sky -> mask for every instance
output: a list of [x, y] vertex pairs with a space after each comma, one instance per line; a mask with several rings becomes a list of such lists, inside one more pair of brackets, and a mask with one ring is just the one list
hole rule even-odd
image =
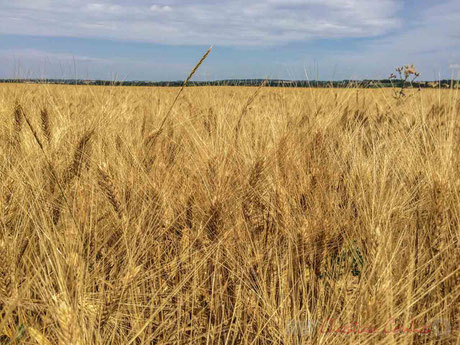
[[214, 49], [193, 79], [200, 80], [259, 78], [311, 80], [374, 79], [386, 78], [399, 65], [414, 64], [421, 74], [420, 80], [459, 77], [460, 70], [460, 0], [194, 0], [0, 0], [0, 78], [69, 78], [119, 80], [184, 80], [195, 64], [212, 44]]

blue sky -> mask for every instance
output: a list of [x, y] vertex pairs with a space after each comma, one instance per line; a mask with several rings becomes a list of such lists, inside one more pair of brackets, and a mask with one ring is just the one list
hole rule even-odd
[[315, 79], [386, 78], [396, 65], [415, 64], [424, 80], [457, 77], [460, 69], [460, 1], [456, 0], [198, 0], [133, 0], [129, 1], [95, 0], [0, 0], [0, 78], [18, 77], [111, 79], [122, 80], [183, 80], [196, 62], [210, 45], [215, 45], [212, 53], [196, 75], [195, 80], [209, 80], [233, 78], [258, 78]]

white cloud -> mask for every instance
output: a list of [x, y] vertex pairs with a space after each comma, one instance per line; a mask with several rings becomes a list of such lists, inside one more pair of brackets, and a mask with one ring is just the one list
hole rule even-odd
[[171, 7], [166, 5], [162, 6], [163, 5], [157, 5], [155, 4], [150, 7], [151, 12], [152, 11], [161, 12], [169, 12], [173, 9]]
[[108, 59], [98, 58], [81, 55], [75, 55], [68, 53], [51, 52], [37, 49], [25, 48], [27, 49], [0, 49], [0, 57], [5, 58], [13, 58], [22, 61], [29, 61], [27, 60], [39, 61], [39, 60], [51, 62], [51, 63], [58, 62], [79, 62], [102, 63], [108, 63], [111, 61]]
[[[182, 78], [188, 74], [193, 66], [193, 62], [170, 61], [166, 58], [157, 59], [129, 57], [113, 57], [103, 58], [59, 52], [54, 52], [38, 49], [25, 49], [16, 48], [12, 49], [0, 49], [0, 78], [48, 78], [71, 79], [76, 77], [83, 79], [128, 80], [147, 80], [152, 78], [160, 80], [174, 80]], [[150, 73], [154, 70], [154, 74], [145, 75]]]
[[148, 3], [144, 0], [136, 0], [125, 2], [109, 0], [97, 2], [85, 0], [73, 0], [64, 2], [56, 0], [17, 0], [13, 2], [9, 0], [0, 0], [0, 33], [54, 36], [89, 37], [142, 41], [171, 44], [264, 45], [273, 45], [321, 38], [372, 37], [389, 32], [399, 26], [398, 12], [400, 0], [381, 0], [377, 1], [361, 0], [282, 0], [234, 0], [220, 1], [200, 0], [191, 2], [184, 0], [166, 0], [161, 3]]
[[[407, 64], [415, 64], [421, 73], [421, 80], [431, 80], [450, 76], [449, 66], [455, 66], [460, 59], [460, 28], [458, 24], [460, 20], [460, 2], [456, 0], [446, 0], [434, 3], [429, 1], [420, 0], [419, 5], [411, 8], [411, 13], [402, 30], [398, 30], [390, 35], [370, 40], [357, 51], [345, 53], [341, 57], [343, 65], [351, 66], [355, 65], [354, 71], [361, 71], [369, 70], [371, 76], [376, 76], [378, 72], [382, 78], [394, 71], [394, 67]], [[369, 61], [380, 62], [373, 68], [369, 65]]]
[[114, 13], [119, 12], [123, 9], [122, 8], [120, 5], [113, 5], [102, 3], [91, 3], [86, 5], [86, 9], [90, 11], [101, 12], [110, 12]]

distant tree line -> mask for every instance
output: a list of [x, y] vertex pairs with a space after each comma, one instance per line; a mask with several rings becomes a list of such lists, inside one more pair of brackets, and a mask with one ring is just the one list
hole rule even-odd
[[[392, 87], [401, 87], [403, 81], [396, 81], [388, 79], [376, 80], [352, 80], [330, 81], [325, 81], [287, 80], [274, 79], [266, 81], [266, 86], [273, 87], [287, 87], [304, 88], [308, 87], [325, 88], [347, 88], [354, 87], [369, 88]], [[118, 81], [96, 80], [72, 79], [0, 79], [0, 83], [16, 83], [39, 84], [88, 85], [115, 86], [144, 86], [167, 87], [178, 87], [183, 85], [184, 81], [161, 81], [157, 82], [151, 81]], [[225, 79], [227, 80], [209, 81], [191, 81], [186, 85], [191, 86], [258, 86], [263, 83], [264, 79]], [[438, 81], [419, 81], [411, 83], [411, 87], [416, 88], [426, 88], [458, 86], [460, 81], [444, 80]]]

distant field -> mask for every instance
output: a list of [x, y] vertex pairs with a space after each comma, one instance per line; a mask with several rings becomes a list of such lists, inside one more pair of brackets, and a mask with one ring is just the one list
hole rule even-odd
[[407, 90], [405, 98], [394, 99], [392, 89], [302, 89], [239, 87], [187, 87], [166, 117], [179, 88], [116, 87], [0, 84], [0, 343], [21, 344], [345, 344], [460, 344], [460, 98], [457, 90]]

